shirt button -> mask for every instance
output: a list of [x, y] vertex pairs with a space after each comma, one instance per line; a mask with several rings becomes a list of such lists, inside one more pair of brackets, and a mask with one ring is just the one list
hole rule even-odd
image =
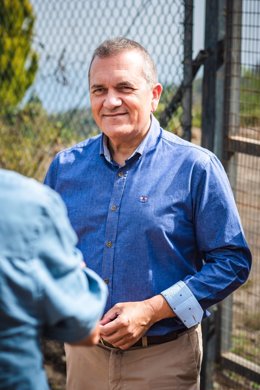
[[116, 211], [117, 209], [117, 207], [114, 203], [111, 207], [112, 212], [113, 211]]
[[124, 176], [124, 172], [122, 171], [121, 170], [118, 174], [119, 177], [123, 177]]
[[109, 285], [107, 284], [109, 284], [109, 279], [107, 278], [104, 279], [105, 284]]
[[107, 247], [111, 248], [112, 246], [112, 242], [111, 241], [107, 241], [106, 244]]

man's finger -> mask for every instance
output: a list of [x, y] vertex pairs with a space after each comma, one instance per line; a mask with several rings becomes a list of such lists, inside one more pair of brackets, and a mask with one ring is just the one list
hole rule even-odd
[[119, 330], [121, 329], [121, 327], [120, 322], [116, 319], [113, 321], [111, 321], [103, 325], [100, 323], [100, 330], [102, 335], [104, 335], [108, 336], [113, 334]]
[[107, 312], [104, 316], [100, 322], [100, 325], [105, 325], [111, 322], [112, 321], [113, 321], [118, 317], [118, 313], [114, 311], [111, 310]]

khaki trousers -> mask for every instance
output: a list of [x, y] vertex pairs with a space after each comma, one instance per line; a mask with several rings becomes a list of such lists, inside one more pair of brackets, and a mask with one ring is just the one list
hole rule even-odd
[[103, 346], [97, 346], [88, 348], [75, 346], [65, 345], [67, 365], [67, 390], [199, 390], [199, 378], [202, 356], [202, 346], [201, 327], [195, 329], [191, 329], [184, 333], [177, 339], [163, 344], [132, 349], [125, 351], [118, 350]]

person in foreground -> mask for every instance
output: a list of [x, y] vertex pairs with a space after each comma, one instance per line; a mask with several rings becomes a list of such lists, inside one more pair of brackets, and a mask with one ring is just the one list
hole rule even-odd
[[58, 194], [47, 187], [31, 179], [26, 178], [14, 172], [0, 169], [0, 389], [7, 390], [45, 390], [49, 389], [44, 369], [40, 345], [42, 336], [70, 343], [78, 343], [81, 347], [96, 344], [99, 339], [99, 326], [98, 322], [103, 312], [107, 296], [107, 289], [104, 283], [94, 272], [81, 267], [82, 257], [79, 251], [75, 248], [76, 236], [68, 220], [65, 207]]
[[147, 51], [138, 43], [125, 38], [116, 38], [102, 43], [94, 52], [89, 71], [90, 100], [94, 118], [102, 133], [57, 154], [48, 171], [45, 182], [60, 193], [67, 206], [70, 220], [79, 237], [79, 246], [89, 267], [97, 272], [107, 283], [109, 295], [105, 314], [101, 321], [101, 337], [99, 345], [90, 350], [66, 347], [68, 390], [103, 390], [107, 389], [142, 390], [150, 389], [165, 390], [198, 390], [202, 351], [200, 324], [210, 306], [222, 300], [246, 281], [250, 270], [251, 258], [230, 186], [224, 170], [217, 158], [209, 151], [185, 141], [162, 129], [153, 114], [158, 105], [163, 87], [158, 83], [155, 66]]

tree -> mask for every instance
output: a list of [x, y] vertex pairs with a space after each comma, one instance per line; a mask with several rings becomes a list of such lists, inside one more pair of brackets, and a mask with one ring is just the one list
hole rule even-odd
[[35, 18], [32, 7], [29, 0], [1, 0], [0, 13], [0, 112], [4, 112], [17, 106], [24, 96], [27, 90], [33, 82], [38, 68], [38, 58], [36, 53], [31, 46]]

